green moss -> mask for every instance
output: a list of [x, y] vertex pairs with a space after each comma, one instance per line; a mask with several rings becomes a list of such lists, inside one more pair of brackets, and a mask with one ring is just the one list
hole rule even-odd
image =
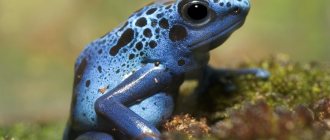
[[234, 85], [237, 85], [237, 90], [230, 93], [222, 92], [220, 86], [211, 87], [210, 93], [206, 94], [201, 110], [208, 110], [212, 113], [211, 118], [216, 120], [226, 118], [231, 110], [240, 108], [247, 103], [255, 102], [261, 99], [271, 106], [279, 106], [291, 109], [297, 105], [308, 105], [323, 97], [328, 97], [330, 94], [330, 71], [320, 64], [314, 63], [309, 63], [303, 64], [291, 61], [286, 55], [278, 55], [258, 63], [244, 63], [237, 67], [242, 68], [262, 68], [267, 70], [272, 74], [268, 80], [261, 80], [252, 75], [241, 76], [233, 79]]
[[62, 139], [62, 134], [64, 130], [64, 124], [66, 123], [60, 122], [50, 122], [46, 123], [19, 123], [9, 126], [5, 126], [0, 128], [0, 140], [43, 140], [47, 140], [47, 139], [51, 140]]
[[[264, 82], [255, 80], [255, 78], [248, 78], [240, 83], [242, 92], [245, 96], [246, 94], [248, 98], [247, 100], [255, 100], [259, 98], [263, 98], [269, 103], [273, 106], [286, 106], [290, 108], [299, 104], [309, 104], [316, 100], [330, 95], [330, 74], [328, 69], [321, 65], [314, 63], [302, 64], [290, 61], [286, 56], [280, 55], [281, 56], [274, 57], [269, 60], [262, 62], [258, 65], [270, 71], [272, 75], [268, 81]], [[253, 64], [250, 66], [259, 66]]]

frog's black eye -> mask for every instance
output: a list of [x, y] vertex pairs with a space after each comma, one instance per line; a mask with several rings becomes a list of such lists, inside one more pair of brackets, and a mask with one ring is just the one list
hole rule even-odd
[[208, 11], [207, 7], [204, 6], [204, 5], [197, 3], [196, 4], [192, 4], [188, 7], [187, 7], [186, 11], [187, 9], [187, 17], [188, 15], [190, 19], [197, 21], [202, 20], [207, 17], [208, 13]]
[[210, 11], [207, 4], [205, 2], [199, 1], [192, 1], [183, 5], [182, 9], [181, 10], [181, 14], [184, 18], [186, 20], [192, 23], [192, 24], [196, 24], [198, 25], [207, 23], [210, 19]]

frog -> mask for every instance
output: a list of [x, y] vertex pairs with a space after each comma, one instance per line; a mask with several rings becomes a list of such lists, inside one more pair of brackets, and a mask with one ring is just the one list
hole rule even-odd
[[211, 78], [221, 78], [227, 76], [234, 76], [251, 74], [261, 78], [269, 78], [269, 73], [265, 70], [258, 68], [234, 69], [216, 69], [208, 65], [210, 57], [210, 51], [221, 45], [239, 28], [243, 25], [250, 9], [250, 0], [163, 0], [154, 2], [133, 13], [123, 24], [87, 45], [76, 60], [71, 108], [69, 120], [63, 138], [64, 140], [85, 139], [111, 140], [116, 139], [146, 139], [151, 140], [160, 139], [161, 133], [157, 128], [172, 115], [175, 105], [175, 101], [180, 87], [184, 81], [193, 79], [198, 81], [200, 89], [206, 88]]

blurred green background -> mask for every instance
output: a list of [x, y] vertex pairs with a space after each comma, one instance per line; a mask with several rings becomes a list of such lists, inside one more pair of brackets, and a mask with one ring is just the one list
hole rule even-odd
[[[13, 0], [0, 0], [0, 126], [20, 122], [42, 122], [59, 121], [64, 123], [68, 115], [71, 97], [73, 78], [73, 68], [75, 59], [87, 43], [101, 36], [123, 22], [134, 11], [151, 2], [151, 0], [122, 0], [118, 1], [112, 0], [58, 0], [54, 1], [36, 0], [23, 1]], [[315, 1], [305, 0], [251, 0], [253, 6], [244, 27], [238, 31], [220, 48], [213, 51], [211, 63], [217, 66], [229, 66], [244, 60], [253, 60], [257, 61], [274, 53], [288, 53], [295, 61], [318, 61], [326, 63], [330, 61], [330, 17], [330, 0], [319, 0]]]

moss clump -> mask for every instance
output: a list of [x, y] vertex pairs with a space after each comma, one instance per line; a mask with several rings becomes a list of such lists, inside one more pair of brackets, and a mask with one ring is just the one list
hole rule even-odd
[[[304, 106], [297, 106], [291, 111], [281, 107], [274, 108], [269, 105], [263, 101], [259, 101], [259, 102], [255, 104], [250, 104], [246, 105], [243, 109], [235, 111], [226, 119], [215, 124], [212, 128], [212, 133], [214, 137], [221, 139], [237, 139], [241, 140], [268, 139], [288, 140], [311, 139], [309, 140], [315, 139], [316, 140], [329, 139], [330, 134], [328, 121], [324, 120], [315, 119], [316, 110], [314, 110]], [[326, 102], [330, 103], [328, 99], [323, 99], [327, 101]]]
[[[210, 131], [198, 131], [198, 137], [195, 137], [191, 132], [183, 131], [180, 128], [192, 129], [191, 124], [188, 122], [175, 126], [175, 123], [171, 123], [171, 129], [166, 132], [172, 135], [167, 134], [166, 136], [172, 139], [214, 139], [237, 140], [273, 139], [282, 140], [298, 140], [303, 139], [314, 140], [323, 140], [330, 139], [330, 98], [324, 98], [308, 106], [298, 105], [291, 110], [281, 107], [272, 107], [263, 100], [260, 100], [253, 104], [252, 103], [246, 104], [240, 109], [232, 111], [226, 119], [219, 121], [212, 125]], [[181, 118], [185, 118], [182, 114], [173, 118], [172, 122], [182, 122], [182, 120], [176, 120]], [[193, 124], [203, 123], [204, 121], [194, 122]]]
[[[182, 134], [186, 134], [186, 137], [189, 138], [201, 138], [207, 136], [208, 136], [210, 129], [206, 122], [206, 118], [203, 118], [199, 120], [197, 120], [194, 118], [187, 114], [185, 115], [180, 115], [174, 116], [171, 120], [166, 122], [163, 126], [165, 132], [166, 131], [168, 134], [173, 133], [177, 133], [177, 135]], [[169, 135], [164, 135], [167, 136], [168, 138], [172, 137]]]

